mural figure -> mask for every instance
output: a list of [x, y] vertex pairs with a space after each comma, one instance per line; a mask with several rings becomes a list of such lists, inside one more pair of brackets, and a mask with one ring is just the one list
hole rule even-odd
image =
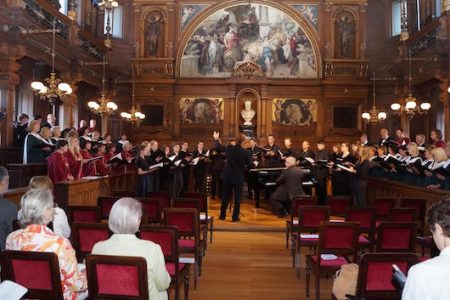
[[149, 21], [147, 23], [145, 33], [145, 50], [146, 56], [157, 56], [158, 52], [159, 43], [158, 42], [161, 32], [161, 16], [159, 12], [152, 12], [149, 17]]
[[317, 32], [318, 30], [318, 5], [316, 4], [301, 4], [299, 5], [295, 4], [297, 5], [292, 5], [299, 13], [313, 25], [316, 30]]
[[183, 4], [181, 5], [180, 14], [181, 19], [180, 22], [180, 31], [183, 31], [186, 27], [193, 19], [195, 17], [209, 5], [201, 4]]
[[218, 124], [223, 118], [223, 98], [182, 98], [180, 101], [180, 108], [181, 122], [191, 124]]
[[338, 18], [337, 23], [339, 32], [340, 42], [340, 51], [341, 57], [346, 58], [351, 58], [355, 55], [353, 54], [355, 39], [355, 24], [353, 18], [347, 14], [343, 14]]
[[180, 73], [181, 77], [193, 78], [198, 77], [219, 77], [223, 78], [230, 77], [236, 66], [245, 62], [253, 62], [258, 64], [265, 73], [265, 76], [273, 78], [317, 78], [318, 74], [317, 60], [311, 42], [297, 22], [283, 12], [272, 7], [260, 4], [247, 4], [231, 6], [212, 13], [199, 25], [190, 37], [183, 51]]
[[286, 99], [282, 98], [280, 99], [273, 99], [273, 122], [276, 124], [289, 125], [310, 126], [317, 122], [316, 99]]

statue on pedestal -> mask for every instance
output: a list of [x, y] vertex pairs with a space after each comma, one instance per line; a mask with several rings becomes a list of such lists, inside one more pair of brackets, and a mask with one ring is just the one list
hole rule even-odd
[[252, 120], [254, 117], [256, 113], [251, 107], [252, 102], [250, 100], [246, 100], [244, 103], [244, 108], [245, 109], [241, 110], [241, 116], [244, 120], [243, 126], [244, 125], [252, 125]]

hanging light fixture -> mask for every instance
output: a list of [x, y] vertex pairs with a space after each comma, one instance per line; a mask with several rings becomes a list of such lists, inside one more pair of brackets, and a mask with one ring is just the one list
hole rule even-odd
[[381, 122], [385, 120], [387, 116], [388, 115], [384, 112], [380, 111], [376, 108], [376, 88], [375, 81], [376, 83], [375, 73], [373, 73], [373, 79], [372, 77], [373, 83], [373, 104], [371, 109], [367, 112], [362, 113], [362, 115], [361, 115], [365, 122], [369, 124], [373, 124]]
[[52, 36], [52, 50], [51, 54], [52, 58], [52, 70], [50, 74], [50, 78], [44, 79], [44, 83], [39, 81], [34, 81], [30, 84], [35, 93], [40, 99], [44, 100], [48, 100], [54, 108], [58, 99], [63, 100], [66, 95], [70, 95], [72, 93], [72, 89], [69, 84], [64, 82], [56, 77], [55, 68], [55, 60], [56, 52], [55, 54], [56, 32], [56, 20], [53, 21]]
[[392, 112], [393, 110], [394, 115], [400, 115], [404, 111], [408, 115], [411, 120], [416, 113], [421, 114], [427, 114], [432, 105], [428, 102], [424, 102], [419, 105], [415, 97], [413, 97], [412, 90], [412, 63], [411, 50], [409, 50], [409, 55], [408, 59], [409, 65], [409, 79], [408, 77], [409, 85], [409, 89], [408, 96], [404, 100], [405, 104], [404, 108], [400, 103], [393, 103], [391, 106]]
[[132, 123], [136, 123], [144, 119], [145, 119], [145, 114], [141, 113], [140, 111], [136, 110], [134, 103], [135, 99], [135, 75], [133, 70], [132, 89], [132, 107], [130, 111], [128, 112], [123, 112], [121, 113], [121, 117]]
[[111, 99], [106, 96], [106, 58], [106, 54], [104, 54], [103, 63], [102, 91], [101, 97], [96, 100], [98, 101], [89, 101], [87, 105], [93, 113], [103, 115], [109, 115], [114, 114], [114, 113], [118, 108], [117, 104], [112, 101]]
[[105, 39], [104, 44], [107, 48], [111, 48], [112, 46], [112, 26], [111, 21], [112, 17], [113, 9], [119, 5], [117, 1], [115, 0], [103, 0], [97, 5], [100, 7], [104, 7], [106, 16], [106, 22], [105, 31], [106, 29], [105, 35]]

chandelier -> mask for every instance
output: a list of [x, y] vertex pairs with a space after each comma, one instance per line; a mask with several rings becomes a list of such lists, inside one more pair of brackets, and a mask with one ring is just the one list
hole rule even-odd
[[103, 115], [112, 115], [118, 108], [117, 104], [112, 101], [111, 99], [106, 96], [106, 80], [105, 76], [106, 70], [106, 54], [104, 54], [103, 64], [102, 91], [101, 97], [96, 100], [99, 102], [93, 101], [89, 101], [87, 105], [92, 113]]
[[112, 35], [111, 18], [114, 7], [118, 7], [118, 2], [115, 0], [103, 0], [97, 5], [100, 7], [104, 6], [104, 7], [106, 14], [106, 22], [105, 31], [106, 29], [105, 35], [105, 39], [104, 43], [105, 47], [110, 48], [112, 47]]
[[145, 119], [145, 114], [142, 113], [136, 109], [134, 104], [135, 96], [135, 75], [133, 71], [132, 91], [132, 107], [130, 111], [128, 112], [123, 112], [121, 113], [121, 117], [128, 121], [132, 123], [136, 123], [144, 119]]
[[384, 121], [388, 115], [384, 112], [380, 111], [376, 108], [376, 90], [375, 81], [376, 83], [375, 73], [373, 73], [373, 79], [372, 77], [373, 83], [373, 104], [371, 109], [367, 112], [362, 113], [362, 117], [365, 122], [366, 123], [371, 124], [375, 124]]
[[391, 106], [394, 115], [401, 115], [402, 111], [406, 113], [411, 120], [416, 113], [421, 115], [423, 114], [427, 114], [430, 108], [431, 108], [431, 104], [427, 102], [421, 103], [419, 106], [415, 97], [413, 97], [412, 90], [412, 71], [411, 64], [412, 66], [411, 50], [409, 50], [409, 55], [408, 59], [409, 63], [409, 89], [408, 96], [404, 100], [405, 104], [404, 108], [400, 103], [393, 103]]
[[54, 106], [59, 99], [63, 100], [66, 95], [70, 95], [72, 93], [72, 89], [69, 84], [64, 82], [56, 77], [55, 68], [55, 60], [56, 52], [55, 54], [56, 29], [56, 20], [53, 21], [52, 36], [52, 50], [51, 54], [52, 58], [52, 71], [49, 78], [44, 79], [44, 83], [39, 81], [32, 81], [31, 86], [37, 96], [42, 100], [47, 100]]

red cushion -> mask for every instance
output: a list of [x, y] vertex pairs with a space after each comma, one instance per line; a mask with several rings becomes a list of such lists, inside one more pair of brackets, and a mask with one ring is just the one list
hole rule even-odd
[[349, 216], [348, 221], [357, 222], [359, 222], [361, 230], [362, 229], [366, 229], [371, 227], [371, 223], [372, 213], [368, 211], [350, 211], [350, 215]]
[[303, 216], [303, 220], [300, 220], [300, 224], [301, 222], [303, 227], [319, 227], [321, 221], [326, 221], [325, 212], [326, 211], [320, 210], [305, 210]]
[[388, 215], [389, 211], [392, 207], [392, 203], [393, 204], [391, 199], [377, 199], [374, 204], [374, 205], [376, 208], [377, 214], [381, 216], [385, 216]]
[[317, 238], [306, 238], [300, 237], [300, 242], [303, 243], [313, 244], [317, 244], [319, 239]]
[[170, 232], [147, 231], [146, 231], [141, 231], [140, 235], [141, 239], [146, 240], [152, 241], [160, 246], [164, 256], [168, 256], [172, 255], [172, 238], [174, 238]]
[[[349, 262], [345, 257], [339, 256], [336, 259], [332, 260], [326, 260], [320, 259], [320, 266], [329, 267], [339, 267], [345, 264], [348, 264]], [[315, 264], [317, 264], [317, 256], [311, 256], [312, 259]]]
[[126, 266], [114, 265], [98, 264], [96, 267], [97, 272], [98, 290], [99, 294], [113, 295], [130, 296], [140, 296], [139, 286], [138, 273], [138, 268], [135, 266]]
[[97, 242], [106, 240], [109, 238], [109, 234], [108, 230], [85, 228], [79, 228], [79, 233], [80, 247], [81, 251], [86, 252], [91, 252], [94, 246]]
[[325, 232], [323, 248], [345, 249], [349, 249], [353, 247], [353, 240], [355, 229], [351, 227], [328, 227]]
[[73, 212], [73, 222], [79, 222], [77, 223], [84, 222], [97, 222], [96, 217], [95, 211], [91, 210], [76, 210], [76, 208]]
[[392, 276], [393, 272], [392, 269], [392, 265], [395, 264], [406, 274], [406, 262], [397, 262], [393, 261], [391, 262], [371, 262], [368, 264], [367, 275], [367, 280], [365, 288], [368, 291], [392, 291], [397, 290], [392, 283]]
[[377, 243], [381, 243], [381, 248], [388, 249], [403, 249], [408, 250], [410, 246], [410, 239], [412, 234], [413, 234], [410, 228], [386, 228], [383, 233], [383, 238], [381, 241], [377, 241]]
[[29, 289], [53, 290], [52, 285], [51, 276], [50, 265], [47, 261], [42, 261], [24, 260], [14, 259], [12, 262], [13, 271], [14, 271], [15, 282]]
[[147, 211], [148, 217], [153, 218], [158, 218], [158, 203], [156, 202], [141, 201], [143, 209], [144, 209]]
[[391, 222], [415, 222], [414, 213], [410, 212], [402, 212], [400, 213], [394, 213], [391, 218]]
[[[166, 263], [165, 266], [166, 264], [166, 269], [170, 276], [174, 276], [178, 274], [175, 274], [175, 263]], [[179, 272], [180, 271], [184, 268], [185, 264], [181, 263], [178, 264], [179, 268]]]
[[195, 246], [195, 240], [191, 239], [179, 239], [178, 244], [179, 248], [194, 248]]
[[370, 242], [367, 237], [363, 236], [365, 235], [360, 235], [358, 240], [359, 244], [370, 244]]
[[335, 198], [331, 198], [333, 199], [329, 199], [329, 203], [331, 214], [335, 215], [336, 214], [345, 214], [347, 206], [351, 205], [350, 204], [350, 202], [348, 198], [341, 198], [343, 199]]
[[174, 226], [178, 228], [180, 234], [188, 234], [194, 232], [194, 221], [192, 213], [182, 212], [177, 212], [175, 213], [171, 212], [165, 216], [166, 220], [166, 224]]

